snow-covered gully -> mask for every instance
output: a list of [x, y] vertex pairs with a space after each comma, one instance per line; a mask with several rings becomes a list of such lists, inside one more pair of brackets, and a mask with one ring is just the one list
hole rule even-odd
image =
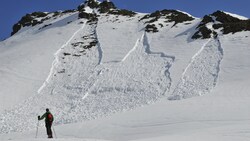
[[220, 43], [218, 36], [217, 38], [212, 38], [208, 40], [196, 54], [192, 57], [191, 61], [185, 69], [179, 82], [173, 93], [169, 98], [169, 100], [177, 100], [185, 98], [190, 98], [190, 97], [203, 95], [211, 91], [216, 85], [219, 74], [220, 68], [220, 62], [222, 61], [223, 57], [223, 50]]
[[150, 46], [147, 34], [145, 33], [144, 32], [143, 39], [143, 43], [145, 47], [145, 52], [149, 54], [156, 55], [160, 55], [161, 57], [170, 59], [169, 63], [166, 65], [166, 68], [165, 75], [170, 81], [170, 86], [169, 84], [168, 89], [169, 91], [172, 84], [172, 81], [170, 72], [169, 70], [173, 64], [175, 60], [175, 56], [173, 56], [167, 55], [162, 52], [153, 52], [150, 50]]
[[99, 58], [98, 65], [101, 65], [102, 64], [103, 52], [100, 42], [98, 40], [98, 35], [96, 29], [97, 31], [96, 27], [97, 29], [97, 24], [96, 22], [94, 29], [94, 35], [97, 41], [98, 41], [97, 46], [99, 54]]
[[86, 21], [81, 21], [84, 22], [82, 26], [71, 36], [67, 42], [64, 43], [66, 44], [63, 44], [61, 48], [54, 54], [55, 58], [55, 60], [53, 61], [51, 69], [49, 74], [47, 78], [41, 87], [39, 88], [38, 93], [40, 93], [43, 88], [46, 87], [47, 84], [49, 83], [50, 79], [53, 75], [54, 71], [56, 67], [57, 65], [58, 67], [59, 59], [59, 55], [65, 47], [69, 45], [69, 44], [75, 37], [79, 32], [83, 30], [86, 24]]

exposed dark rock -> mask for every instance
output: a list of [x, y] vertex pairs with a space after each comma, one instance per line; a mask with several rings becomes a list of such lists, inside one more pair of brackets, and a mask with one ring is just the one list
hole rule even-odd
[[79, 51], [79, 53], [85, 53], [85, 50], [81, 50], [83, 51]]
[[88, 36], [84, 35], [86, 36], [81, 37], [84, 39], [88, 39]]
[[41, 22], [43, 22], [50, 19], [52, 17], [45, 17], [41, 19]]
[[57, 11], [53, 13], [53, 17], [55, 17], [61, 14], [61, 12]]
[[211, 16], [207, 15], [205, 15], [200, 23], [200, 24], [195, 28], [199, 30], [193, 34], [195, 35], [192, 36], [192, 39], [196, 39], [200, 38], [202, 39], [211, 38], [211, 36], [212, 30], [208, 29], [206, 26], [206, 24], [210, 23], [214, 23], [215, 22]]
[[86, 6], [90, 6], [88, 7], [95, 9], [93, 8], [98, 8], [99, 6], [98, 2], [94, 0], [86, 0], [85, 3], [79, 6], [78, 5], [78, 9], [77, 7], [78, 11], [84, 11], [84, 7]]
[[213, 27], [215, 29], [223, 28], [222, 30], [224, 35], [225, 34], [234, 33], [244, 31], [250, 31], [250, 20], [242, 20], [235, 17], [232, 17], [232, 16], [221, 11], [217, 11], [211, 15], [215, 16], [217, 21], [221, 22], [221, 24], [214, 24]]
[[85, 9], [85, 5], [83, 4], [82, 4], [78, 6], [77, 9], [79, 11], [85, 11], [84, 7]]
[[222, 30], [224, 35], [225, 34], [234, 33], [244, 31], [250, 31], [250, 20], [244, 20], [242, 21], [241, 21], [233, 23], [216, 24], [213, 25], [213, 28], [216, 29], [223, 28]]
[[200, 27], [205, 26], [207, 23], [214, 22], [213, 18], [209, 16], [205, 15], [202, 20], [200, 24], [199, 24], [197, 28]]
[[[144, 20], [146, 25], [145, 30], [146, 28], [146, 32], [158, 32], [158, 31], [157, 27], [153, 24], [151, 24], [157, 21], [161, 18], [162, 19], [166, 19], [165, 23], [174, 22], [174, 25], [172, 26], [176, 26], [179, 23], [184, 23], [182, 22], [190, 21], [194, 20], [194, 18], [184, 13], [174, 10], [164, 10], [160, 11], [156, 11], [150, 14], [146, 15], [139, 20], [140, 21]], [[159, 25], [161, 28], [165, 26], [164, 25], [160, 23]]]
[[30, 15], [32, 14], [26, 14], [25, 16], [21, 18], [21, 19], [18, 23], [24, 26], [30, 26], [32, 21], [33, 21], [34, 18]]
[[97, 16], [96, 14], [89, 13], [83, 12], [85, 11], [80, 11], [78, 17], [80, 18], [78, 19], [83, 18], [90, 20], [96, 20]]
[[153, 32], [154, 33], [159, 31], [155, 25], [153, 24], [149, 24], [145, 27], [145, 31], [148, 32]]
[[163, 27], [163, 24], [159, 23], [159, 26], [162, 27]]
[[66, 10], [62, 12], [64, 14], [68, 13], [72, 13], [76, 11], [77, 10], [71, 9], [73, 10]]
[[22, 27], [23, 26], [19, 23], [18, 23], [14, 25], [12, 29], [14, 30], [12, 31], [11, 36], [18, 32]]
[[53, 24], [47, 24], [42, 27], [38, 29], [40, 30]]
[[47, 16], [49, 14], [42, 12], [34, 12], [30, 15], [36, 18], [39, 18]]
[[[102, 2], [101, 3], [97, 1], [93, 0], [86, 0], [84, 4], [79, 5], [77, 9], [79, 11], [85, 11], [84, 7], [85, 8], [87, 6], [88, 6], [93, 9], [98, 9], [100, 13], [107, 13], [112, 9], [116, 9], [116, 7], [113, 2], [108, 2], [110, 1], [105, 0]], [[126, 12], [125, 14], [127, 14]]]
[[62, 69], [62, 70], [57, 73], [65, 73], [65, 69]]
[[87, 6], [88, 6], [93, 9], [99, 9], [99, 12], [102, 13], [106, 13], [110, 11], [112, 9], [116, 9], [116, 8], [113, 2], [109, 2], [106, 0], [104, 0], [104, 1], [100, 3], [94, 0], [88, 0], [86, 1], [85, 2], [85, 3], [78, 6], [77, 10], [80, 11], [85, 11], [84, 7], [85, 8]]
[[87, 45], [84, 45], [83, 48], [85, 49], [89, 49], [97, 45], [99, 43], [97, 42], [99, 41], [95, 40], [91, 42]]
[[137, 14], [135, 12], [123, 9], [119, 10], [116, 9], [116, 10], [109, 11], [108, 13], [110, 14], [119, 15], [132, 17]]
[[47, 16], [49, 14], [42, 12], [33, 12], [35, 13], [27, 14], [23, 17], [22, 17], [20, 21], [13, 26], [13, 30], [11, 34], [12, 35], [13, 35], [19, 31], [22, 27], [30, 26], [34, 26], [38, 24], [41, 24], [44, 20], [39, 21], [35, 19], [38, 18], [42, 18]]
[[235, 17], [232, 17], [232, 16], [221, 11], [217, 11], [212, 14], [210, 15], [216, 17], [216, 21], [218, 21], [222, 23], [236, 23], [241, 21], [241, 20]]
[[142, 20], [151, 19], [145, 23], [152, 23], [156, 21], [158, 21], [158, 19], [163, 18], [167, 19], [167, 22], [175, 22], [173, 26], [174, 26], [179, 23], [185, 22], [186, 21], [190, 21], [194, 20], [194, 18], [189, 16], [189, 15], [183, 13], [175, 10], [166, 10], [166, 9], [161, 11], [157, 11], [151, 14], [145, 16], [140, 19], [140, 21]]
[[85, 49], [89, 49], [93, 46], [89, 45], [86, 45], [82, 47]]
[[64, 52], [63, 55], [65, 56], [72, 55], [69, 53]]
[[72, 56], [78, 57], [82, 56], [78, 54], [73, 54]]
[[113, 2], [109, 2], [105, 0], [105, 2], [104, 0], [101, 4], [100, 2], [99, 8], [99, 12], [102, 13], [106, 13], [110, 11], [112, 9], [116, 9], [116, 7]]
[[92, 18], [87, 21], [87, 22], [89, 25], [96, 24], [97, 24], [98, 18], [96, 16]]
[[203, 26], [198, 29], [200, 30], [196, 32], [192, 37], [194, 39], [203, 38], [201, 39], [211, 38], [211, 36], [212, 30], [209, 29], [205, 26]]
[[70, 44], [75, 47], [81, 45], [85, 43], [83, 42], [78, 42]]
[[[219, 34], [215, 31], [221, 28], [221, 30], [223, 33], [224, 34], [234, 33], [244, 31], [250, 31], [250, 20], [242, 20], [225, 13], [221, 11], [217, 11], [212, 14], [204, 16], [202, 21], [201, 22], [197, 27], [197, 31], [198, 30], [192, 37], [194, 39], [202, 38], [203, 39], [207, 38], [211, 38], [212, 32], [214, 36], [217, 36]], [[211, 23], [213, 28], [211, 29], [209, 29], [205, 26], [209, 23]]]
[[30, 25], [34, 26], [38, 24], [44, 23], [42, 22], [44, 21], [33, 20], [32, 24]]
[[96, 46], [98, 42], [99, 41], [92, 41], [91, 43], [90, 41], [90, 46]]

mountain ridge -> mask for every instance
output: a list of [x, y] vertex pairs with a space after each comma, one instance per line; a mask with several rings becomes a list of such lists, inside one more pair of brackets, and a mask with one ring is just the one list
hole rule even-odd
[[[46, 12], [34, 12], [30, 14], [26, 14], [20, 21], [13, 26], [13, 30], [11, 34], [12, 36], [19, 31], [23, 27], [30, 26], [34, 26], [43, 23], [44, 21], [62, 14], [75, 12], [79, 10], [79, 18], [87, 18], [87, 19], [95, 17], [94, 14], [86, 13], [85, 8], [88, 7], [94, 9], [98, 9], [96, 10], [102, 14], [106, 13], [109, 14], [120, 15], [133, 17], [137, 12], [135, 12], [123, 9], [118, 9], [113, 2], [107, 1], [100, 2], [95, 0], [86, 0], [84, 3], [80, 4], [77, 8], [72, 10], [58, 11], [50, 13]], [[250, 31], [250, 19], [241, 19], [235, 14], [231, 14], [218, 10], [217, 11], [203, 17], [201, 23], [195, 28], [198, 30], [192, 37], [192, 39], [203, 38], [203, 39], [211, 37], [211, 34], [217, 34], [217, 32], [211, 30], [215, 30], [222, 28], [223, 34], [234, 33], [242, 31]], [[151, 20], [144, 22], [148, 24], [145, 27], [147, 32], [158, 32], [158, 28], [163, 27], [163, 24], [156, 25], [154, 24], [159, 18], [164, 18], [168, 20], [164, 22], [170, 22], [175, 21], [174, 27], [177, 23], [182, 23], [187, 21], [191, 21], [195, 18], [188, 13], [175, 10], [168, 10], [166, 9], [162, 10], [158, 10], [150, 14], [147, 14], [138, 21], [149, 19]], [[213, 25], [213, 29], [207, 29], [206, 24], [216, 21], [216, 18], [218, 22], [222, 22], [222, 24], [217, 23]], [[211, 16], [216, 16], [214, 21]], [[52, 16], [48, 16], [48, 14], [53, 14]]]

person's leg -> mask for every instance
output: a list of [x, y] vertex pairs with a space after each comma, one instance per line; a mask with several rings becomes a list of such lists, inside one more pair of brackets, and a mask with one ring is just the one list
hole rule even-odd
[[48, 123], [48, 134], [49, 138], [53, 138], [52, 133], [51, 126], [52, 128], [52, 123]]
[[50, 124], [46, 123], [45, 122], [46, 130], [48, 136], [48, 138], [50, 134], [49, 129], [49, 125]]

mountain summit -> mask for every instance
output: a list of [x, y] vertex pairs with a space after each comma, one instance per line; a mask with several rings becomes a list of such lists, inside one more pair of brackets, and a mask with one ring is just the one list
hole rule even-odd
[[84, 12], [84, 8], [89, 7], [93, 9], [98, 9], [101, 13], [105, 13], [109, 11], [111, 9], [116, 9], [116, 8], [113, 2], [107, 1], [109, 0], [103, 0], [105, 1], [101, 2], [94, 0], [86, 0], [85, 3], [82, 4], [78, 6], [78, 10], [80, 11], [83, 10]]

